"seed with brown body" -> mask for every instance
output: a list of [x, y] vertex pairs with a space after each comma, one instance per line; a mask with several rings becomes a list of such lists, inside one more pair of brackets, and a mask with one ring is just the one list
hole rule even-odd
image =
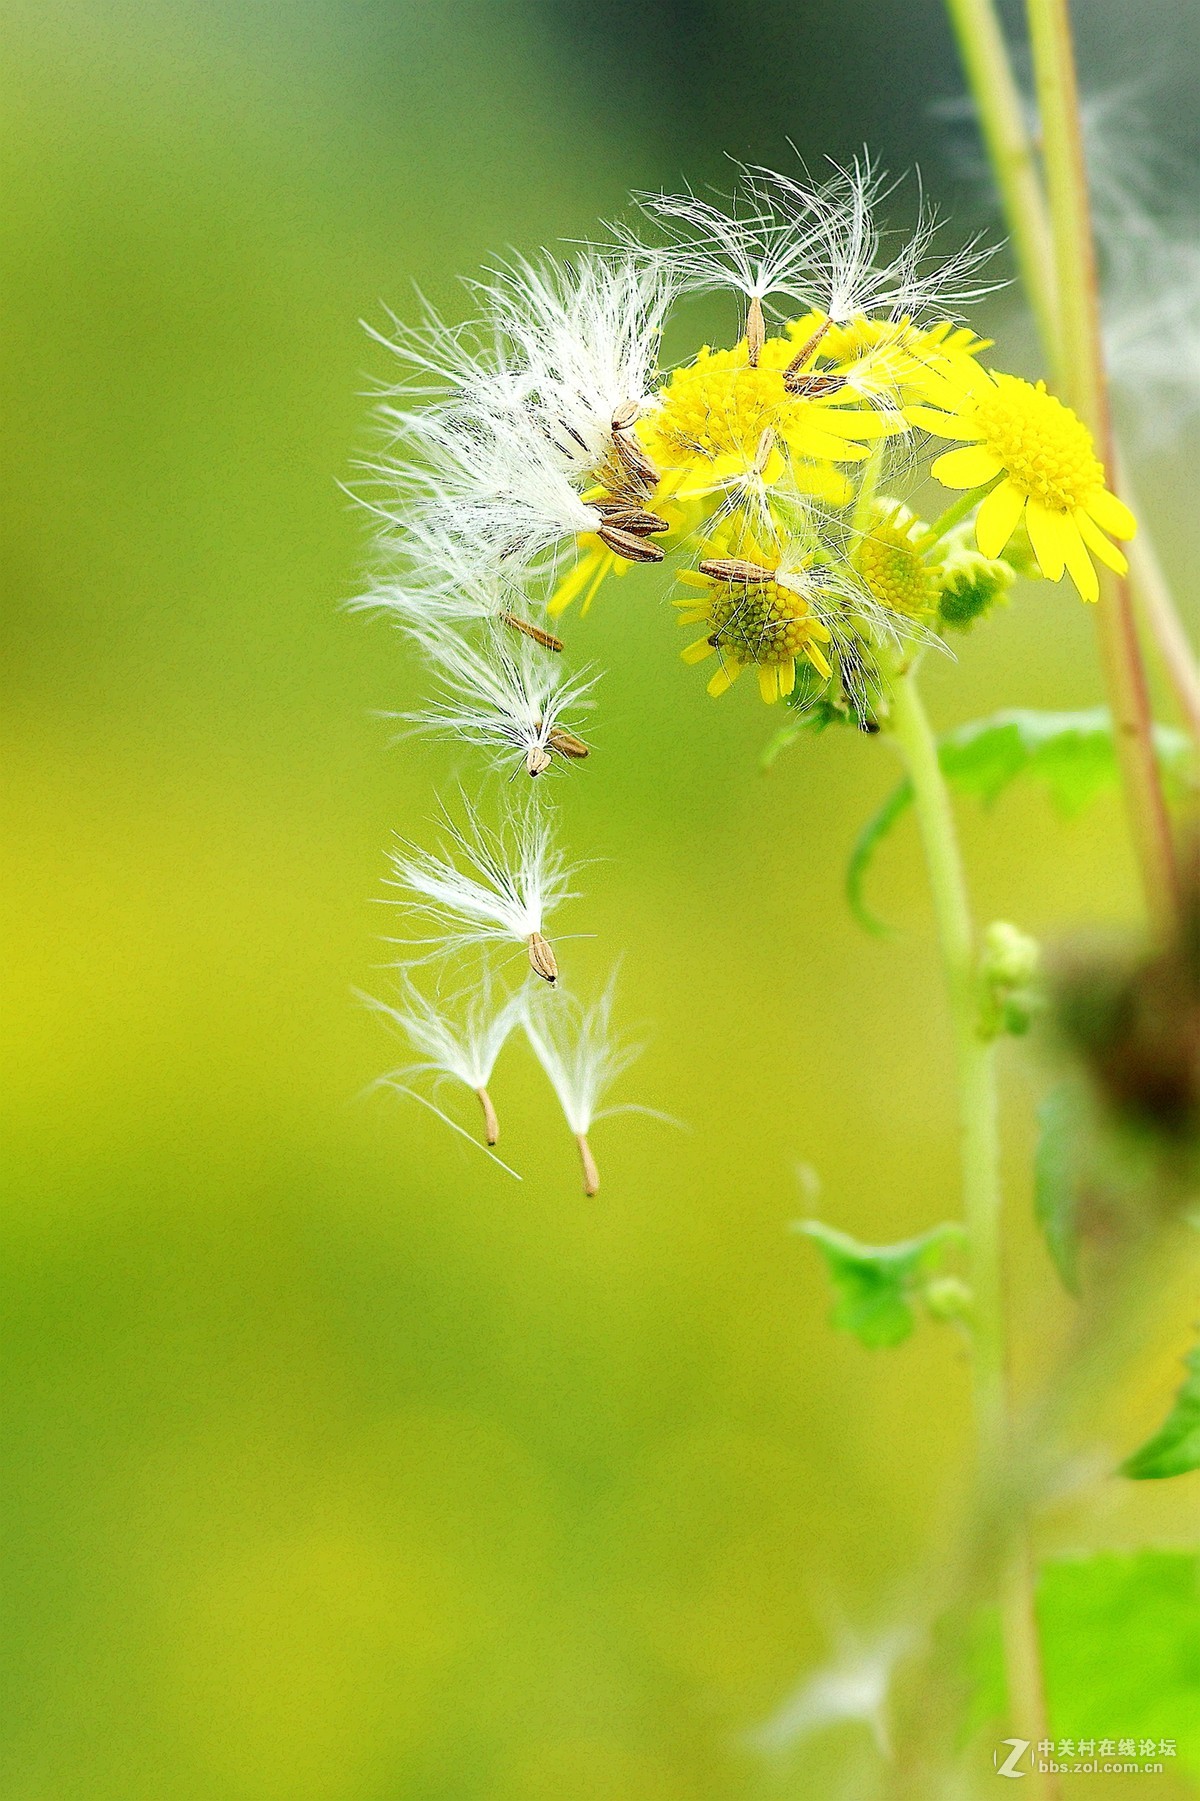
[[536, 974], [552, 986], [556, 983], [558, 975], [558, 965], [553, 949], [541, 933], [535, 931], [528, 936], [527, 943], [530, 964]]
[[596, 534], [609, 550], [627, 561], [643, 563], [653, 563], [663, 560], [664, 552], [660, 546], [650, 543], [647, 539], [609, 524], [606, 520], [602, 520]]
[[564, 647], [562, 640], [530, 622], [508, 611], [500, 613], [501, 622], [510, 628], [526, 636], [546, 649], [560, 654]]
[[815, 352], [832, 325], [832, 319], [826, 318], [800, 349], [784, 372], [784, 384], [790, 389], [792, 381], [799, 376], [805, 365]]
[[749, 303], [746, 332], [749, 367], [757, 367], [766, 336], [765, 321], [761, 299], [757, 296], [752, 296]]
[[608, 497], [594, 503], [608, 524], [637, 536], [657, 535], [669, 531], [668, 523], [655, 513], [624, 500]]
[[528, 775], [532, 778], [536, 777], [545, 771], [550, 765], [552, 760], [547, 749], [542, 744], [531, 744], [526, 751], [525, 764]]
[[590, 754], [590, 747], [582, 740], [563, 728], [556, 726], [551, 728], [547, 736], [547, 743], [550, 749], [565, 757], [575, 760], [586, 759]]
[[475, 1091], [480, 1102], [484, 1118], [486, 1142], [489, 1146], [493, 1146], [499, 1141], [499, 1125], [496, 1113], [488, 1091], [485, 1087], [481, 1087]]
[[744, 584], [757, 585], [773, 582], [775, 572], [762, 565], [739, 558], [710, 558], [702, 560], [698, 566], [700, 574], [730, 585]]

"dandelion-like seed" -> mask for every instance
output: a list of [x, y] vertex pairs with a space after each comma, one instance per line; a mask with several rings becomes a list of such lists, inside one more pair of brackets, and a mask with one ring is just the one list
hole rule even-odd
[[414, 898], [408, 903], [413, 914], [431, 928], [420, 944], [426, 956], [454, 956], [470, 945], [498, 941], [524, 944], [533, 971], [552, 987], [558, 978], [557, 959], [542, 929], [553, 909], [571, 897], [570, 873], [560, 852], [552, 844], [548, 819], [531, 804], [519, 809], [503, 835], [487, 830], [463, 797], [464, 823], [459, 825], [446, 814], [447, 842], [441, 857], [415, 847], [392, 858], [397, 883]]
[[635, 1107], [597, 1109], [601, 1100], [640, 1053], [641, 1046], [620, 1042], [613, 1034], [611, 1019], [616, 980], [615, 972], [597, 1000], [589, 1007], [570, 994], [530, 999], [523, 1019], [527, 1037], [555, 1092], [579, 1150], [585, 1194], [590, 1197], [598, 1193], [601, 1180], [587, 1136], [596, 1120], [619, 1111], [649, 1111]]
[[483, 1116], [486, 1142], [492, 1148], [499, 1142], [499, 1124], [489, 1091], [493, 1071], [501, 1050], [524, 1013], [525, 1000], [522, 992], [499, 996], [486, 967], [475, 984], [454, 997], [432, 1001], [419, 991], [408, 974], [402, 977], [400, 1002], [395, 1006], [367, 996], [367, 1003], [400, 1030], [419, 1054], [418, 1060], [382, 1078], [384, 1083], [407, 1092], [406, 1083], [419, 1074], [460, 1081], [478, 1097]]
[[453, 737], [503, 754], [511, 752], [532, 779], [548, 770], [556, 757], [565, 763], [582, 761], [590, 755], [590, 747], [575, 729], [580, 713], [591, 708], [596, 677], [586, 671], [571, 676], [561, 662], [523, 634], [506, 645], [493, 638], [477, 645], [458, 633], [430, 633], [419, 639], [439, 681], [434, 704], [408, 716], [411, 723], [432, 733]]

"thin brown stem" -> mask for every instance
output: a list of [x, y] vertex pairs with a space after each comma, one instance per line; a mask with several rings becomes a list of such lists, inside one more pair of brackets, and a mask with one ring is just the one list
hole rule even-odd
[[[1091, 223], [1068, 0], [1027, 0], [1055, 257], [1060, 345], [1067, 398], [1092, 430], [1102, 461], [1113, 468], [1113, 445], [1101, 344], [1094, 240]], [[1169, 932], [1180, 913], [1180, 885], [1174, 844], [1155, 753], [1148, 686], [1127, 582], [1111, 577], [1102, 581], [1098, 610], [1100, 644], [1131, 828], [1150, 917], [1160, 931]]]

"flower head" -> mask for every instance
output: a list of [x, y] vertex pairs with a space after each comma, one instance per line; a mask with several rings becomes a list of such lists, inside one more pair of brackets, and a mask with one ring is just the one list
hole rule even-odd
[[928, 621], [936, 614], [940, 589], [941, 566], [926, 559], [922, 543], [927, 527], [899, 502], [876, 501], [872, 519], [855, 544], [852, 563], [868, 591], [884, 610], [912, 621]]
[[1055, 582], [1066, 570], [1085, 601], [1098, 598], [1098, 582], [1091, 555], [1122, 574], [1127, 560], [1107, 536], [1132, 539], [1137, 525], [1129, 509], [1106, 488], [1104, 468], [1096, 456], [1091, 434], [1071, 409], [1048, 393], [1045, 386], [975, 366], [968, 375], [958, 371], [946, 372], [930, 391], [933, 404], [909, 407], [908, 419], [938, 436], [959, 440], [963, 447], [941, 455], [930, 472], [947, 487], [969, 489], [992, 484], [975, 519], [977, 543], [985, 558], [998, 558], [1023, 518], [1042, 575]]

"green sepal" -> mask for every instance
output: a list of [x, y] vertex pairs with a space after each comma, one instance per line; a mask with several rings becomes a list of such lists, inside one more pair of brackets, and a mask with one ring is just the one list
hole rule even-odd
[[1200, 1468], [1200, 1345], [1183, 1359], [1188, 1375], [1176, 1395], [1173, 1407], [1160, 1429], [1120, 1466], [1120, 1473], [1132, 1479], [1162, 1479], [1185, 1474]]
[[823, 1254], [836, 1295], [832, 1324], [855, 1334], [866, 1347], [877, 1348], [899, 1344], [911, 1334], [915, 1320], [914, 1303], [921, 1298], [925, 1278], [937, 1267], [949, 1242], [961, 1242], [965, 1235], [961, 1224], [944, 1222], [917, 1237], [888, 1246], [868, 1246], [819, 1220], [795, 1221], [794, 1229], [814, 1239]]
[[[940, 767], [950, 787], [990, 804], [1019, 776], [1030, 775], [1044, 783], [1057, 810], [1069, 817], [1078, 813], [1100, 792], [1115, 783], [1118, 773], [1110, 716], [1106, 708], [1070, 713], [1013, 709], [963, 725], [939, 740]], [[864, 928], [878, 935], [889, 930], [867, 909], [863, 896], [865, 877], [878, 845], [913, 801], [911, 785], [906, 778], [895, 788], [860, 833], [852, 851], [847, 872], [846, 890], [851, 911]], [[1180, 777], [1190, 756], [1190, 739], [1175, 728], [1159, 725], [1154, 728], [1156, 751], [1165, 771]]]

